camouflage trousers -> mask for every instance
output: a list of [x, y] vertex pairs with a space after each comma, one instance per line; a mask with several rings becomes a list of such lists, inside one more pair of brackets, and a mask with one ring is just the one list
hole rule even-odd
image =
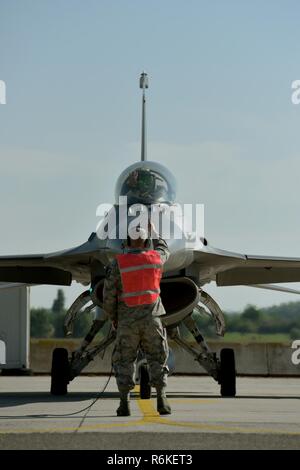
[[135, 384], [134, 378], [135, 370], [135, 361], [137, 357], [138, 348], [141, 348], [145, 355], [149, 365], [150, 377], [150, 382], [153, 387], [160, 388], [167, 386], [167, 379], [168, 371], [167, 362], [169, 351], [166, 332], [162, 325], [160, 318], [150, 315], [145, 318], [139, 319], [134, 321], [130, 320], [122, 320], [118, 325], [116, 343], [112, 358], [113, 366], [119, 391], [128, 391], [134, 388]]

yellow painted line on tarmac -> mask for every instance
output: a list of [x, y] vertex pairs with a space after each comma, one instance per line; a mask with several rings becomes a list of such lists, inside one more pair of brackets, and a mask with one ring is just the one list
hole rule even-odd
[[[205, 423], [201, 424], [201, 423], [173, 421], [171, 419], [164, 417], [160, 417], [160, 416], [153, 406], [152, 400], [143, 400], [138, 397], [138, 403], [139, 407], [143, 414], [144, 419], [141, 421], [145, 423], [160, 424], [176, 427], [187, 427], [196, 429], [200, 429], [210, 431], [225, 431], [242, 433], [281, 434], [296, 435], [300, 435], [300, 431], [289, 431], [269, 429], [257, 428], [250, 428], [238, 426], [214, 425]], [[221, 400], [210, 400], [210, 402], [220, 402], [221, 404]], [[199, 400], [195, 400], [195, 401], [199, 403]]]
[[[77, 428], [77, 426], [71, 426], [69, 427], [36, 428], [32, 428], [6, 429], [0, 430], [0, 434], [15, 433], [15, 434], [22, 433], [49, 433], [70, 432], [74, 432]], [[85, 425], [81, 426], [80, 430], [88, 430], [107, 429], [137, 426], [145, 425], [145, 421], [143, 418], [137, 420], [121, 422], [113, 423], [101, 423], [97, 424]], [[134, 392], [139, 393], [139, 386], [135, 386]], [[79, 415], [78, 420], [82, 419]], [[51, 415], [50, 417], [47, 419], [51, 419]], [[115, 417], [119, 420], [120, 418]], [[157, 416], [159, 414], [156, 412]]]
[[[150, 399], [148, 400], [143, 400], [139, 398], [139, 386], [136, 386], [133, 391], [137, 399], [138, 406], [143, 416], [138, 419], [130, 421], [111, 423], [103, 423], [82, 425], [79, 432], [106, 429], [142, 426], [146, 427], [150, 424], [197, 429], [204, 431], [221, 431], [235, 433], [275, 434], [296, 435], [300, 435], [300, 431], [292, 431], [278, 430], [255, 427], [249, 427], [237, 425], [224, 425], [192, 422], [186, 421], [174, 421], [167, 417], [161, 417], [154, 407], [154, 401]], [[66, 427], [38, 428], [4, 429], [0, 430], [0, 435], [11, 433], [17, 434], [20, 433], [49, 433], [74, 432], [77, 428], [77, 426]], [[213, 399], [173, 399], [173, 403], [195, 403], [199, 404], [214, 403], [225, 403], [224, 401]]]
[[150, 418], [155, 418], [160, 417], [159, 413], [154, 409], [151, 399], [147, 400], [138, 399], [138, 405], [140, 409], [143, 414], [143, 420], [146, 420]]

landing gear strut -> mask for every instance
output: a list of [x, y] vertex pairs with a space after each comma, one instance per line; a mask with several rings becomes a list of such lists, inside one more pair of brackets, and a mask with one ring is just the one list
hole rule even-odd
[[[220, 392], [222, 397], [234, 397], [236, 393], [236, 375], [234, 350], [227, 348], [222, 349], [219, 358], [208, 346], [192, 315], [192, 311], [188, 309], [182, 310], [162, 317], [163, 326], [167, 329], [169, 337], [176, 343], [193, 356], [196, 361], [220, 384]], [[116, 331], [111, 329], [105, 339], [90, 349], [82, 348], [69, 358], [67, 350], [63, 348], [56, 348], [53, 352], [51, 376], [51, 395], [63, 395], [67, 394], [68, 383], [76, 377], [100, 352], [104, 353], [106, 348], [116, 339]], [[217, 335], [223, 336], [225, 331], [225, 322], [223, 314], [217, 303], [206, 293], [202, 289], [198, 290], [195, 284], [196, 295], [191, 307], [203, 311], [199, 303], [204, 304], [215, 322]], [[73, 324], [80, 311], [90, 311], [95, 307], [96, 303], [90, 292], [86, 291], [77, 298], [67, 313], [65, 321], [66, 333], [70, 335], [73, 329]], [[151, 387], [149, 377], [149, 367], [144, 360], [138, 367], [140, 386], [140, 399], [151, 399]], [[180, 337], [177, 326], [183, 322], [195, 339], [196, 345], [192, 345]], [[94, 321], [94, 327], [85, 339], [88, 345], [99, 329], [103, 327], [107, 319], [104, 316]]]
[[220, 353], [220, 358], [218, 358], [216, 353], [212, 352], [206, 343], [196, 323], [190, 314], [189, 316], [184, 319], [184, 323], [193, 336], [197, 344], [197, 349], [181, 338], [177, 328], [169, 329], [169, 334], [173, 341], [175, 342], [195, 358], [194, 359], [207, 371], [207, 373], [211, 376], [220, 384], [220, 392], [222, 397], [234, 397], [236, 394], [236, 374], [234, 350], [229, 348], [222, 349]]
[[68, 383], [81, 373], [80, 372], [101, 352], [104, 351], [109, 345], [115, 341], [116, 331], [112, 331], [108, 334], [107, 338], [88, 350], [86, 350], [79, 355], [72, 354], [71, 358], [68, 358], [68, 351], [64, 348], [58, 348], [54, 349], [52, 358], [51, 381], [51, 394], [56, 395], [63, 395], [67, 394]]

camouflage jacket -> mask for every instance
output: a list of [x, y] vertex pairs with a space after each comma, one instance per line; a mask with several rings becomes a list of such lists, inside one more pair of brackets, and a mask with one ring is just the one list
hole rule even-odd
[[[106, 276], [104, 284], [103, 299], [103, 308], [113, 322], [116, 320], [119, 322], [123, 320], [132, 321], [144, 318], [148, 315], [159, 316], [165, 314], [165, 310], [162, 303], [160, 295], [154, 303], [150, 304], [145, 304], [140, 306], [130, 307], [117, 298], [122, 291], [122, 287], [121, 276], [116, 258], [108, 266], [106, 270]], [[161, 258], [162, 264], [166, 262], [170, 254], [168, 248], [167, 244], [163, 239], [159, 238], [160, 239], [153, 239], [153, 249], [159, 253]], [[144, 250], [128, 249], [126, 253], [137, 253]]]

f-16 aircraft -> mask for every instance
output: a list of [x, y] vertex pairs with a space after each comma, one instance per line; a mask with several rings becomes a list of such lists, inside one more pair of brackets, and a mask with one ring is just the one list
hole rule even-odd
[[[166, 239], [170, 252], [170, 256], [164, 267], [161, 283], [161, 297], [167, 314], [161, 318], [170, 338], [189, 353], [219, 384], [221, 396], [236, 396], [236, 377], [234, 351], [228, 348], [222, 349], [219, 357], [208, 346], [192, 316], [195, 309], [203, 313], [204, 308], [215, 323], [217, 334], [223, 336], [225, 332], [225, 323], [222, 310], [211, 296], [203, 290], [204, 286], [213, 281], [219, 286], [234, 286], [245, 285], [296, 293], [300, 293], [296, 290], [278, 286], [275, 283], [300, 281], [300, 258], [264, 257], [235, 253], [211, 247], [205, 239], [195, 239], [192, 244], [188, 233], [182, 232], [182, 237]], [[86, 242], [77, 247], [53, 253], [18, 256], [0, 256], [0, 281], [5, 287], [20, 285], [39, 285], [43, 284], [67, 286], [76, 281], [88, 287], [75, 301], [67, 312], [65, 326], [67, 334], [72, 334], [73, 324], [79, 314], [97, 308], [101, 310], [103, 303], [103, 288], [106, 266], [119, 254], [123, 252], [126, 245], [126, 236], [100, 238], [97, 231], [92, 233]], [[147, 160], [146, 129], [146, 90], [148, 86], [148, 76], [144, 71], [140, 78], [140, 87], [142, 91], [142, 121], [141, 160], [126, 168], [117, 179], [115, 194], [116, 200], [112, 208], [118, 216], [122, 212], [120, 202], [122, 197], [127, 197], [126, 214], [129, 225], [131, 218], [131, 208], [138, 203], [146, 207], [171, 208], [176, 204], [176, 182], [170, 171], [160, 163]], [[92, 359], [114, 342], [116, 333], [114, 329], [110, 328], [104, 339], [78, 355], [73, 353], [70, 357], [65, 349], [59, 348], [53, 352], [51, 393], [59, 395], [67, 393], [67, 384], [75, 378]], [[141, 398], [149, 398], [151, 391], [147, 366], [144, 359], [140, 363], [139, 377], [140, 381]], [[184, 324], [195, 338], [193, 346], [180, 337], [178, 328], [179, 324]], [[101, 322], [102, 331], [109, 320], [103, 315]], [[120, 216], [115, 228], [117, 233], [121, 222]], [[152, 242], [149, 238], [150, 248]]]

